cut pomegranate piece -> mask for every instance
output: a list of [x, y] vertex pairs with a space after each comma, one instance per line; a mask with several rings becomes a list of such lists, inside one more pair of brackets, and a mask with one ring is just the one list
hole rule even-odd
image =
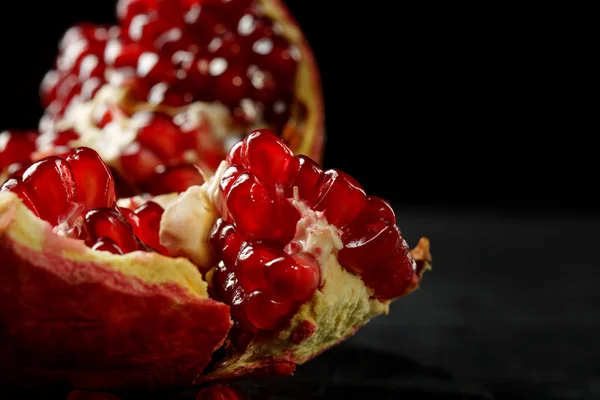
[[[35, 390], [51, 387], [75, 387], [90, 391], [89, 396], [82, 390], [71, 393], [68, 398], [114, 398], [98, 392], [140, 391], [163, 388], [169, 389], [191, 387], [197, 377], [211, 361], [212, 354], [221, 347], [231, 326], [229, 307], [208, 298], [207, 285], [195, 266], [183, 258], [170, 258], [155, 253], [135, 252], [122, 256], [116, 237], [98, 236], [90, 249], [86, 249], [81, 240], [56, 234], [46, 223], [33, 215], [10, 189], [0, 191], [0, 323], [2, 327], [0, 345], [0, 374], [13, 388], [24, 387]], [[123, 222], [112, 210], [95, 214], [104, 214], [109, 220]], [[114, 225], [105, 230], [94, 225], [95, 234], [113, 233]], [[31, 178], [36, 178], [46, 164], [40, 164]], [[123, 243], [132, 242], [130, 238], [121, 238]]]
[[[55, 68], [46, 75], [40, 87], [40, 93], [45, 110], [40, 126], [42, 133], [65, 131], [75, 133], [59, 138], [55, 145], [70, 146], [70, 142], [92, 146], [131, 186], [128, 191], [138, 192], [146, 189], [155, 169], [160, 166], [167, 168], [184, 162], [195, 164], [212, 174], [229, 149], [230, 145], [241, 132], [256, 126], [269, 126], [282, 135], [287, 124], [286, 139], [299, 152], [320, 160], [322, 147], [322, 106], [319, 76], [311, 51], [285, 8], [277, 0], [191, 1], [121, 0], [116, 7], [120, 26], [81, 24], [67, 30], [60, 42]], [[203, 133], [197, 133], [193, 146], [174, 133], [173, 118], [187, 112], [195, 122], [203, 126]], [[156, 115], [145, 127], [131, 122], [140, 111]], [[116, 108], [124, 111], [116, 118], [100, 111]], [[130, 149], [140, 143], [139, 159], [131, 159], [137, 152]], [[92, 114], [93, 125], [78, 122], [89, 119], [88, 113]], [[132, 145], [132, 133], [138, 135]]]
[[[230, 305], [234, 324], [230, 333], [227, 358], [203, 379], [207, 380], [250, 373], [288, 374], [296, 363], [301, 363], [348, 336], [374, 316], [387, 313], [390, 302], [414, 290], [418, 285], [423, 270], [413, 258], [397, 225], [395, 215], [389, 203], [377, 197], [368, 197], [358, 182], [343, 172], [331, 169], [323, 171], [319, 164], [306, 156], [296, 156], [285, 143], [268, 129], [253, 131], [234, 146], [215, 173], [201, 187], [186, 191], [164, 211], [160, 233], [168, 250], [172, 248], [182, 255], [198, 260], [203, 252], [205, 262], [197, 261], [199, 269], [206, 274], [213, 297]], [[196, 221], [191, 233], [205, 240], [199, 241], [176, 234], [183, 221]], [[424, 244], [419, 259], [428, 259], [428, 246]]]

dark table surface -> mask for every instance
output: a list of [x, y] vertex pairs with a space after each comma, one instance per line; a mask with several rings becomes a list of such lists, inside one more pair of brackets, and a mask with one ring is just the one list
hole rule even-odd
[[[492, 214], [484, 212], [415, 211], [398, 209], [398, 222], [409, 243], [415, 244], [421, 235], [431, 238], [434, 267], [426, 276], [420, 290], [393, 304], [390, 315], [377, 318], [346, 342], [299, 368], [293, 377], [239, 383], [251, 399], [456, 399], [600, 399], [600, 311], [600, 264], [595, 257], [600, 221], [599, 217]], [[167, 394], [144, 395], [144, 398], [193, 398], [193, 393]]]

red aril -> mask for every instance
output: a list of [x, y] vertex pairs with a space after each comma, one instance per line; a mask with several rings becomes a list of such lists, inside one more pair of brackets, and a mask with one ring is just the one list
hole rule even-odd
[[264, 265], [265, 272], [272, 297], [277, 300], [287, 301], [291, 300], [301, 302], [309, 300], [320, 285], [320, 268], [314, 257], [309, 254], [304, 254], [300, 253], [289, 256], [285, 255], [278, 258], [272, 259]]
[[31, 199], [29, 194], [25, 186], [22, 181], [22, 177], [15, 177], [7, 180], [1, 187], [0, 191], [10, 191], [16, 194], [23, 202], [33, 213], [39, 217], [40, 215], [36, 208], [34, 203]]
[[[267, 351], [269, 340], [273, 340], [292, 351], [318, 333], [317, 322], [325, 332], [331, 332], [328, 324], [335, 325], [342, 302], [347, 304], [348, 312], [361, 314], [354, 322], [386, 311], [390, 300], [404, 295], [414, 289], [422, 271], [418, 269], [398, 228], [393, 210], [386, 201], [376, 197], [368, 197], [358, 182], [342, 171], [331, 169], [323, 170], [318, 163], [303, 155], [296, 156], [283, 141], [266, 128], [252, 132], [232, 147], [226, 159], [215, 174], [201, 188], [186, 192], [165, 211], [161, 233], [168, 236], [177, 225], [171, 225], [169, 216], [176, 216], [179, 221], [199, 217], [194, 213], [186, 217], [195, 204], [205, 210], [207, 200], [212, 202], [214, 208], [205, 218], [214, 218], [209, 233], [197, 233], [205, 237], [218, 264], [215, 268], [212, 262], [198, 266], [201, 271], [206, 271], [214, 297], [230, 305], [234, 322], [230, 339], [230, 351], [237, 352], [241, 363], [255, 351]], [[205, 200], [195, 203], [191, 198], [206, 196]], [[183, 245], [176, 248], [185, 255], [187, 251]]]
[[88, 148], [77, 148], [70, 152], [65, 160], [70, 164], [77, 189], [74, 201], [83, 204], [86, 210], [95, 208], [112, 207], [116, 202], [114, 182], [112, 175], [109, 169], [96, 152]]
[[99, 237], [94, 243], [91, 249], [97, 251], [106, 251], [115, 254], [121, 255], [124, 253], [114, 240], [108, 237]]
[[286, 301], [281, 301], [275, 300], [267, 295], [262, 290], [256, 290], [249, 294], [245, 303], [244, 310], [246, 318], [253, 327], [259, 330], [273, 330], [282, 327], [289, 318], [289, 314], [293, 311], [293, 303]]
[[162, 207], [153, 201], [149, 201], [139, 207], [134, 211], [126, 210], [130, 212], [125, 215], [123, 208], [121, 211], [133, 228], [135, 234], [143, 243], [164, 255], [168, 255], [168, 251], [160, 244], [159, 237], [160, 221], [164, 211]]
[[131, 226], [117, 210], [108, 208], [100, 208], [92, 210], [86, 214], [84, 226], [86, 235], [93, 243], [99, 239], [105, 237], [111, 238], [124, 254], [141, 249], [141, 247], [135, 236]]
[[184, 191], [190, 187], [200, 185], [204, 182], [204, 177], [198, 168], [192, 164], [181, 164], [163, 168], [157, 168], [155, 174], [151, 176], [148, 183], [141, 186], [149, 193], [155, 195], [166, 194], [175, 192], [179, 193]]
[[35, 163], [26, 170], [23, 175], [23, 185], [36, 209], [38, 216], [53, 225], [57, 225], [62, 217], [68, 213], [76, 196], [76, 183], [70, 165], [63, 159], [55, 156], [51, 156]]
[[[281, 136], [287, 123], [286, 141], [293, 144], [293, 149], [320, 159], [322, 147], [322, 106], [319, 76], [310, 49], [282, 4], [275, 0], [195, 1], [128, 1], [117, 3], [118, 26], [96, 26], [92, 24], [81, 24], [68, 30], [61, 41], [55, 69], [47, 74], [39, 88], [46, 111], [39, 128], [44, 132], [70, 129], [83, 140], [75, 143], [93, 146], [101, 155], [131, 186], [128, 191], [139, 191], [148, 186], [133, 175], [140, 175], [146, 180], [153, 174], [148, 172], [159, 165], [167, 167], [186, 161], [213, 172], [227, 152], [233, 136], [254, 126], [270, 126]], [[130, 116], [140, 111], [157, 113], [162, 116], [149, 124], [148, 132], [139, 132], [138, 141], [160, 159], [161, 163], [149, 162], [133, 171], [120, 165], [140, 164], [121, 160], [132, 154], [125, 143], [116, 150], [106, 142], [123, 130], [123, 138], [136, 128], [129, 124]], [[200, 119], [207, 128], [208, 136], [197, 133], [194, 147], [181, 146], [182, 141], [173, 141], [170, 132], [161, 121], [171, 121], [176, 115], [191, 109], [194, 114], [197, 107], [202, 109]], [[108, 113], [95, 117], [92, 126], [75, 121], [84, 121], [89, 110], [116, 107], [125, 111], [115, 121]], [[68, 145], [72, 138], [63, 138], [60, 145]], [[293, 111], [307, 109], [308, 114]]]

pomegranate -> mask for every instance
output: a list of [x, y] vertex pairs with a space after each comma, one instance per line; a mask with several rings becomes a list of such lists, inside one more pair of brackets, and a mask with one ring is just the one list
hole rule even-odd
[[209, 373], [199, 377], [199, 381], [252, 374], [290, 374], [295, 367], [349, 336], [376, 315], [388, 313], [391, 300], [401, 297], [415, 289], [429, 260], [429, 243], [423, 238], [413, 256], [397, 225], [393, 209], [386, 200], [367, 195], [358, 182], [343, 172], [334, 169], [323, 170], [317, 162], [303, 155], [296, 155], [271, 130], [255, 130], [234, 146], [215, 174], [202, 185], [190, 188], [166, 208], [161, 223], [160, 240], [171, 254], [187, 257], [206, 275], [212, 297], [230, 306], [233, 324], [227, 343], [227, 357]]
[[318, 163], [303, 155], [296, 155], [270, 130], [256, 130], [234, 146], [213, 175], [184, 192], [158, 196], [143, 195], [117, 200], [112, 172], [93, 149], [82, 147], [41, 159], [4, 183], [0, 192], [0, 303], [0, 355], [0, 373], [14, 381], [63, 384], [94, 390], [158, 387], [187, 387], [209, 381], [253, 375], [288, 375], [299, 365], [347, 337], [377, 315], [387, 313], [391, 301], [414, 290], [430, 261], [428, 240], [422, 239], [411, 252], [397, 227], [394, 212], [386, 201], [365, 194], [359, 183], [339, 170], [323, 170]]
[[5, 182], [0, 191], [0, 300], [2, 304], [0, 308], [0, 372], [9, 382], [67, 384], [93, 389], [180, 386], [190, 385], [211, 360], [212, 353], [222, 345], [231, 325], [229, 310], [225, 304], [209, 299], [207, 285], [195, 266], [185, 259], [168, 257], [168, 252], [159, 242], [159, 224], [164, 210], [158, 197], [141, 205], [117, 203], [112, 176], [108, 167], [91, 148], [76, 148], [61, 156], [50, 156], [34, 163], [19, 177], [14, 177]]
[[80, 24], [68, 29], [61, 40], [54, 69], [48, 72], [41, 83], [40, 96], [46, 111], [39, 125], [41, 135], [37, 142], [37, 158], [45, 156], [57, 145], [73, 147], [84, 146], [94, 148], [128, 185], [128, 192], [159, 194], [184, 190], [191, 185], [200, 185], [205, 177], [189, 165], [198, 165], [208, 173], [214, 172], [232, 144], [253, 128], [270, 127], [280, 134], [295, 151], [320, 160], [323, 147], [323, 107], [319, 73], [310, 48], [293, 18], [280, 0], [190, 1], [173, 1], [120, 0], [117, 5], [118, 26]]

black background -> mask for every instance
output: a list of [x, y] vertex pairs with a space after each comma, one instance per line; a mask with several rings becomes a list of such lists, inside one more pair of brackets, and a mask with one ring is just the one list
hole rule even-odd
[[[589, 33], [581, 11], [560, 9], [487, 6], [471, 7], [393, 4], [384, 1], [341, 6], [313, 0], [288, 0], [288, 4], [310, 41], [321, 69], [325, 97], [328, 138], [325, 165], [350, 172], [371, 192], [401, 205], [425, 205], [534, 211], [599, 210], [592, 184], [597, 171], [592, 134], [597, 132], [589, 122], [593, 108], [587, 97], [593, 95], [586, 72], [593, 53], [583, 45]], [[3, 98], [8, 102], [0, 116], [0, 129], [35, 127], [41, 112], [37, 96], [39, 83], [55, 57], [58, 39], [67, 28], [78, 21], [114, 22], [114, 2], [64, 0], [51, 2], [2, 2], [0, 36], [4, 38], [0, 71]]]
[[[398, 389], [404, 398], [424, 398], [439, 389], [442, 398], [475, 398], [458, 393], [471, 387], [460, 383], [465, 378], [486, 394], [482, 398], [507, 399], [598, 399], [599, 348], [597, 232], [600, 225], [597, 186], [597, 92], [591, 72], [595, 45], [589, 45], [592, 24], [585, 20], [590, 11], [486, 4], [475, 7], [408, 5], [398, 2], [329, 2], [313, 0], [287, 1], [312, 46], [321, 70], [326, 104], [327, 134], [326, 166], [340, 168], [355, 176], [369, 192], [390, 199], [398, 211], [398, 222], [413, 246], [421, 235], [431, 237], [435, 268], [417, 293], [394, 304], [389, 317], [377, 319], [330, 356], [319, 358], [299, 371], [299, 377], [316, 376], [310, 372], [324, 367], [328, 374], [318, 375], [317, 386], [328, 388], [320, 398], [352, 398], [352, 394]], [[1, 3], [3, 57], [0, 68], [2, 94], [7, 103], [0, 114], [0, 129], [34, 127], [41, 113], [37, 93], [39, 83], [55, 56], [57, 41], [64, 31], [77, 21], [114, 22], [114, 2], [70, 1]], [[436, 373], [424, 372], [410, 360], [449, 371], [458, 386], [455, 397], [449, 397], [450, 388], [441, 384]], [[377, 372], [357, 371], [356, 357], [377, 367]], [[286, 391], [309, 385], [304, 380], [282, 381]], [[384, 354], [353, 354], [357, 347], [381, 350]], [[390, 364], [382, 381], [379, 362]]]

